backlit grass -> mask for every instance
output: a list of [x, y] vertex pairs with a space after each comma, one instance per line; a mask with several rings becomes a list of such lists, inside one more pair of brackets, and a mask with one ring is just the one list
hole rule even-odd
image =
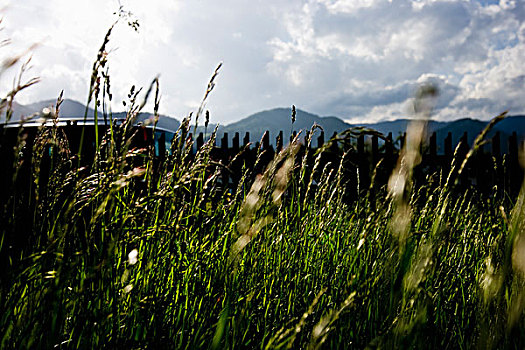
[[[3, 185], [1, 241], [2, 269], [0, 292], [0, 347], [5, 349], [40, 348], [376, 348], [522, 348], [525, 344], [525, 329], [523, 324], [525, 255], [525, 223], [524, 188], [517, 199], [485, 198], [473, 192], [457, 192], [454, 183], [463, 166], [457, 161], [445, 186], [436, 177], [450, 174], [429, 174], [427, 184], [417, 188], [411, 185], [412, 168], [417, 164], [424, 123], [413, 127], [388, 187], [379, 187], [355, 201], [346, 200], [345, 192], [358, 184], [346, 183], [341, 163], [318, 170], [315, 183], [296, 141], [280, 152], [261, 175], [246, 167], [237, 191], [224, 191], [220, 180], [223, 167], [210, 160], [213, 138], [194, 156], [187, 137], [196, 118], [187, 117], [175, 137], [169, 154], [158, 170], [151, 149], [133, 149], [130, 142], [133, 132], [132, 124], [150, 97], [157, 115], [159, 101], [158, 80], [154, 80], [142, 103], [136, 90], [129, 93], [127, 121], [96, 137], [96, 157], [91, 167], [79, 168], [69, 145], [80, 140], [67, 140], [58, 127], [42, 127], [32, 149], [33, 156], [28, 178], [20, 178], [17, 170], [29, 165], [15, 161], [1, 170], [14, 175]], [[94, 67], [89, 100], [102, 106], [111, 103], [105, 56], [100, 54]], [[48, 151], [52, 166], [43, 170], [38, 163]], [[10, 113], [9, 96], [1, 104], [1, 113]], [[101, 107], [97, 118], [111, 120], [111, 114]], [[10, 243], [23, 236], [24, 245], [11, 250]], [[60, 116], [60, 98], [51, 119]], [[421, 102], [433, 92], [422, 91]], [[204, 97], [213, 89], [213, 78]]]

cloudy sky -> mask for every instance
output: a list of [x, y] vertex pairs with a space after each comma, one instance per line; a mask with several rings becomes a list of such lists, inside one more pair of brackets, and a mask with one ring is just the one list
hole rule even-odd
[[[39, 76], [42, 82], [19, 95], [19, 103], [55, 98], [63, 88], [66, 98], [86, 102], [91, 67], [106, 31], [116, 18], [114, 13], [121, 5], [138, 19], [140, 27], [137, 33], [124, 20], [115, 28], [109, 44], [109, 65], [114, 96], [113, 110], [122, 110], [122, 102], [132, 85], [147, 86], [155, 76], [160, 75], [162, 97], [161, 112], [180, 119], [198, 106], [215, 67], [224, 62], [207, 105], [213, 122], [227, 123], [264, 109], [295, 105], [299, 108], [325, 116], [334, 115], [353, 122], [393, 119], [408, 116], [411, 97], [419, 84], [429, 82], [437, 84], [441, 92], [434, 117], [441, 120], [463, 117], [486, 119], [508, 108], [512, 114], [525, 113], [525, 0], [490, 1], [410, 0], [122, 0], [0, 0], [1, 15], [3, 19], [0, 39], [11, 38], [11, 44], [0, 48], [0, 59], [20, 53], [35, 43], [40, 44], [32, 53], [32, 68], [26, 77]], [[0, 79], [0, 93], [5, 94], [13, 77], [5, 73]]]

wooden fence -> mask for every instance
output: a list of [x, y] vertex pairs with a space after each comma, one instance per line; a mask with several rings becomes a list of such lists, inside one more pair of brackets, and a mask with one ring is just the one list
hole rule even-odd
[[[383, 138], [373, 135], [360, 134], [349, 140], [334, 141], [335, 134], [329, 139], [325, 138], [324, 132], [312, 135], [305, 134], [306, 140], [312, 138], [308, 152], [307, 166], [313, 171], [317, 150], [324, 147], [314, 178], [318, 179], [323, 168], [327, 166], [338, 167], [345, 152], [344, 169], [345, 178], [350, 196], [358, 196], [360, 191], [368, 190], [374, 177], [374, 186], [379, 187], [386, 184], [391, 173], [396, 164], [399, 152], [404, 142], [405, 135], [401, 135], [395, 141], [391, 133]], [[524, 149], [523, 141], [520, 145], [516, 131], [505, 141], [498, 131], [470, 160], [460, 180], [461, 187], [473, 187], [482, 192], [489, 193], [496, 191], [517, 195], [523, 180], [523, 171], [519, 161], [519, 148]], [[252, 145], [249, 132], [242, 135], [238, 132], [231, 137], [226, 133], [219, 138], [212, 150], [212, 159], [229, 167], [222, 173], [222, 181], [225, 186], [231, 189], [236, 187], [241, 175], [242, 166], [249, 168], [256, 166], [255, 173], [262, 172], [275, 154], [285, 146], [284, 134], [281, 130], [272, 146], [269, 132], [264, 133], [263, 137]], [[421, 183], [427, 180], [428, 175], [442, 175], [442, 180], [449, 173], [453, 161], [460, 163], [469, 150], [467, 133], [464, 132], [458, 147], [453, 141], [451, 132], [442, 140], [437, 139], [436, 132], [429, 136], [422, 148], [422, 162], [415, 170], [415, 181]], [[170, 133], [157, 131], [154, 138], [151, 128], [137, 127], [133, 143], [134, 148], [155, 147], [156, 163], [161, 164], [168, 155]], [[0, 155], [4, 163], [13, 160], [12, 147], [20, 136], [17, 128], [1, 128], [3, 137], [3, 150]], [[95, 153], [95, 126], [86, 126], [84, 132], [84, 161], [88, 163]], [[37, 128], [26, 128], [24, 139], [25, 158], [29, 158]], [[69, 140], [79, 140], [83, 127], [69, 124], [60, 127]], [[189, 137], [194, 141], [192, 151], [194, 153], [203, 146], [206, 140], [201, 132], [194, 140], [190, 133]], [[76, 153], [78, 149], [77, 142], [70, 142], [72, 154]], [[99, 137], [104, 134], [106, 127], [99, 125]], [[304, 138], [300, 156], [306, 153]], [[236, 155], [244, 149], [243, 153], [232, 162]], [[506, 141], [506, 147], [500, 147]]]
[[[314, 135], [310, 144], [308, 166], [313, 169], [316, 151], [326, 144], [331, 146], [325, 147], [318, 169], [328, 166], [338, 166], [343, 154], [347, 152], [344, 165], [346, 180], [350, 189], [350, 196], [358, 196], [360, 190], [368, 190], [374, 177], [375, 187], [386, 184], [391, 173], [396, 164], [400, 149], [404, 143], [406, 133], [394, 140], [391, 132], [384, 138], [374, 135], [361, 134], [349, 142], [334, 141], [335, 133], [328, 141], [322, 131], [318, 136]], [[524, 173], [519, 161], [519, 149], [525, 150], [525, 142], [519, 143], [517, 133], [513, 133], [507, 140], [503, 140], [500, 133], [496, 132], [469, 160], [459, 181], [460, 188], [472, 187], [478, 191], [490, 194], [496, 192], [507, 193], [513, 196], [518, 194], [523, 179]], [[212, 157], [216, 160], [230, 166], [230, 171], [224, 175], [224, 181], [228, 182], [230, 187], [236, 187], [243, 163], [248, 167], [254, 165], [258, 153], [261, 153], [257, 171], [261, 172], [277, 152], [283, 148], [284, 137], [282, 130], [275, 138], [275, 147], [271, 144], [269, 132], [264, 133], [263, 137], [250, 147], [250, 133], [245, 133], [241, 142], [240, 133], [236, 132], [232, 138], [226, 133], [215, 142], [219, 144], [213, 148]], [[428, 175], [442, 176], [439, 182], [443, 183], [453, 164], [457, 164], [457, 170], [471, 147], [468, 143], [468, 135], [465, 131], [458, 143], [454, 143], [451, 133], [438, 142], [437, 135], [434, 131], [425, 141], [421, 149], [422, 160], [415, 170], [415, 180], [419, 183], [426, 181]], [[166, 156], [165, 141], [166, 137], [161, 132], [157, 143], [159, 160]], [[194, 141], [194, 152], [205, 144], [204, 134], [200, 133]], [[242, 157], [232, 164], [231, 161], [238, 152], [247, 147]], [[304, 155], [307, 146], [303, 146], [300, 155]], [[311, 135], [306, 134], [304, 145]], [[502, 147], [502, 142], [506, 142], [506, 147]], [[296, 136], [290, 135], [290, 140]], [[194, 138], [190, 133], [189, 138]]]

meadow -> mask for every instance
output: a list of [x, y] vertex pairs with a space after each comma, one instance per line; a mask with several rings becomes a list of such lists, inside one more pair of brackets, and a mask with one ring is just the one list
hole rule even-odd
[[[220, 176], [227, 164], [217, 164], [210, 156], [215, 135], [194, 155], [187, 137], [203, 118], [205, 101], [214, 86], [214, 73], [200, 108], [182, 122], [164, 162], [157, 165], [152, 148], [132, 148], [135, 118], [149, 102], [158, 116], [159, 82], [156, 78], [145, 92], [133, 88], [128, 96], [126, 121], [111, 126], [106, 134], [96, 135], [96, 155], [87, 167], [82, 165], [82, 140], [68, 140], [56, 124], [40, 127], [28, 159], [23, 157], [25, 141], [21, 136], [13, 147], [2, 142], [3, 152], [13, 152], [13, 162], [4, 165], [1, 201], [0, 349], [43, 348], [280, 348], [524, 348], [525, 340], [524, 308], [525, 304], [525, 184], [517, 198], [502, 195], [484, 196], [472, 190], [458, 191], [457, 180], [489, 129], [505, 116], [497, 116], [477, 140], [465, 158], [454, 158], [450, 173], [428, 174], [426, 184], [414, 186], [412, 179], [424, 133], [426, 119], [431, 113], [425, 102], [436, 93], [427, 87], [420, 90], [418, 112], [423, 118], [410, 127], [396, 167], [387, 186], [371, 185], [357, 200], [347, 201], [344, 193], [357, 184], [346, 181], [343, 168], [344, 156], [334, 166], [321, 169], [307, 167], [307, 156], [319, 160], [324, 149], [313, 155], [300, 151], [300, 141], [293, 141], [259, 174], [245, 166], [238, 188], [225, 192]], [[110, 29], [94, 63], [87, 105], [98, 106], [98, 117], [110, 119], [111, 87], [105, 55]], [[1, 102], [0, 111], [8, 117], [15, 95], [35, 82], [20, 82]], [[55, 122], [60, 115], [60, 96], [55, 111], [49, 111], [48, 120]], [[45, 151], [51, 160], [51, 167], [40, 167]], [[81, 143], [77, 155], [71, 152], [73, 142]], [[13, 65], [2, 65], [2, 74]]]

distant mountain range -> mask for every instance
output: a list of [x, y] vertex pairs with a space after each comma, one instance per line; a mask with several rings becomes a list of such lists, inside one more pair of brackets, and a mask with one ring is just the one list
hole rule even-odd
[[[54, 109], [56, 104], [56, 100], [46, 100], [26, 105], [22, 105], [17, 103], [13, 103], [13, 113], [10, 123], [16, 123], [20, 121], [22, 117], [27, 118], [34, 115], [38, 115], [42, 114], [45, 108], [49, 108]], [[59, 116], [59, 120], [74, 120], [83, 121], [86, 108], [82, 103], [69, 99], [64, 99], [64, 100], [60, 107]], [[174, 118], [163, 115], [159, 115], [158, 127], [168, 131], [177, 130], [180, 125], [180, 122]], [[93, 123], [95, 112], [92, 108], [88, 108], [86, 120]], [[114, 112], [112, 115], [114, 119], [124, 119], [126, 116], [126, 112]], [[152, 116], [152, 113], [141, 113], [138, 118], [138, 122], [146, 120]], [[5, 123], [5, 111], [0, 117], [0, 123]], [[101, 112], [99, 116], [103, 115]]]
[[290, 108], [277, 108], [271, 110], [263, 111], [249, 116], [236, 122], [220, 127], [218, 131], [219, 135], [227, 131], [231, 136], [236, 132], [240, 132], [242, 138], [245, 132], [250, 132], [251, 138], [254, 142], [259, 140], [265, 131], [269, 131], [272, 144], [281, 130], [286, 140], [293, 131], [301, 131], [310, 130], [315, 123], [322, 126], [324, 130], [327, 140], [335, 132], [340, 132], [349, 128], [351, 125], [336, 117], [322, 117], [298, 109], [296, 112], [296, 119], [292, 130], [291, 116], [291, 112]]
[[[237, 132], [243, 137], [245, 132], [250, 132], [252, 142], [258, 141], [267, 129], [270, 133], [270, 140], [272, 144], [281, 129], [286, 137], [290, 135], [292, 129], [291, 118], [291, 112], [289, 108], [278, 108], [256, 113], [238, 121], [219, 128], [219, 138], [223, 132], [228, 132], [230, 136]], [[350, 124], [336, 117], [322, 117], [297, 109], [296, 120], [293, 126], [293, 131], [309, 130], [314, 123], [321, 125], [325, 132], [325, 139], [330, 138], [334, 132], [339, 132], [352, 127], [361, 126], [376, 130], [386, 135], [391, 132], [394, 140], [406, 131], [411, 119], [402, 119], [374, 123]], [[428, 124], [428, 134], [436, 132], [439, 153], [443, 151], [443, 141], [450, 131], [454, 145], [458, 143], [465, 131], [470, 146], [476, 137], [486, 126], [489, 122], [468, 118], [464, 118], [448, 122], [431, 120]], [[525, 116], [509, 116], [495, 126], [488, 135], [489, 139], [498, 131], [500, 131], [502, 152], [507, 150], [506, 140], [515, 130], [520, 141], [525, 141]]]
[[[374, 123], [350, 124], [337, 117], [323, 117], [297, 109], [296, 119], [292, 129], [290, 108], [276, 108], [270, 110], [262, 111], [251, 115], [238, 121], [219, 127], [218, 132], [219, 139], [226, 131], [231, 139], [236, 132], [240, 132], [241, 142], [246, 132], [250, 133], [251, 142], [257, 142], [268, 129], [270, 133], [270, 141], [273, 145], [277, 136], [282, 129], [286, 140], [293, 131], [309, 130], [315, 122], [324, 128], [326, 140], [335, 132], [339, 132], [355, 126], [362, 126], [377, 130], [385, 135], [392, 131], [394, 139], [404, 132], [411, 119], [402, 119]], [[467, 132], [469, 145], [473, 142], [475, 138], [484, 128], [488, 122], [474, 119], [465, 118], [447, 122], [441, 121], [430, 121], [428, 125], [429, 134], [436, 131], [438, 143], [438, 148], [442, 148], [443, 140], [450, 131], [455, 145], [464, 133]], [[502, 150], [506, 150], [506, 140], [515, 130], [520, 141], [525, 140], [525, 115], [508, 117], [496, 125], [488, 137], [492, 137], [496, 131], [500, 132], [502, 143]], [[44, 108], [54, 108], [55, 100], [48, 100], [26, 105], [14, 104], [12, 122], [18, 122], [22, 116], [27, 117], [35, 113], [41, 113]], [[85, 105], [73, 100], [65, 99], [61, 105], [60, 114], [60, 119], [70, 119], [83, 120], [85, 109]], [[181, 125], [179, 121], [169, 116], [161, 115], [158, 124], [158, 128], [173, 132]], [[93, 122], [94, 114], [94, 109], [88, 108], [87, 119]], [[113, 118], [120, 119], [125, 118], [125, 112], [113, 113]], [[142, 113], [139, 117], [139, 122], [151, 117], [151, 113]], [[5, 122], [5, 112], [0, 118], [0, 123]], [[210, 134], [214, 127], [210, 125], [206, 133]], [[199, 127], [198, 131], [204, 131], [204, 127]]]

